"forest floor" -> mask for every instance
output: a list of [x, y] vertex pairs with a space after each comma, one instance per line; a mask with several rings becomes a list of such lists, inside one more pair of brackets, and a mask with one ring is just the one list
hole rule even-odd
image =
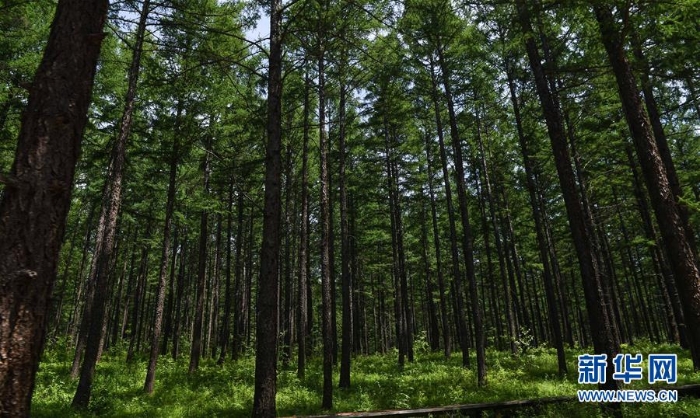
[[[147, 359], [139, 358], [130, 364], [125, 364], [125, 350], [119, 348], [106, 352], [98, 366], [89, 410], [77, 413], [69, 407], [78, 382], [69, 377], [72, 351], [58, 344], [47, 348], [39, 370], [32, 406], [32, 417], [239, 417], [250, 416], [252, 408], [255, 358], [250, 356], [218, 366], [210, 359], [201, 361], [199, 372], [188, 374], [188, 355], [182, 355], [177, 362], [165, 356], [159, 359], [155, 392], [150, 396], [143, 393]], [[577, 384], [577, 357], [583, 350], [567, 350], [568, 375], [562, 378], [557, 375], [556, 351], [548, 348], [531, 349], [518, 356], [493, 350], [487, 350], [488, 384], [481, 389], [476, 386], [475, 370], [461, 368], [461, 353], [455, 353], [447, 360], [439, 353], [430, 353], [422, 346], [416, 346], [415, 363], [407, 363], [403, 370], [398, 370], [396, 353], [354, 357], [352, 365], [352, 388], [343, 390], [334, 387], [334, 412], [403, 409], [550, 397], [566, 395], [575, 396], [577, 389], [595, 389], [593, 385]], [[278, 368], [277, 414], [284, 416], [321, 413], [322, 375], [321, 365], [317, 355], [309, 364], [304, 381], [297, 378], [294, 366]], [[700, 417], [700, 398], [680, 398], [677, 403], [623, 404], [625, 416], [670, 417]], [[678, 353], [678, 385], [700, 383], [700, 373], [694, 373], [688, 353], [676, 346], [639, 343], [634, 346], [623, 346], [623, 352], [644, 354], [645, 360], [649, 353]], [[597, 404], [582, 404], [574, 401], [545, 407], [536, 411], [523, 409], [519, 416], [586, 417], [599, 416]], [[649, 388], [645, 379], [625, 385], [625, 389]], [[334, 379], [337, 385], [338, 373], [334, 370]]]

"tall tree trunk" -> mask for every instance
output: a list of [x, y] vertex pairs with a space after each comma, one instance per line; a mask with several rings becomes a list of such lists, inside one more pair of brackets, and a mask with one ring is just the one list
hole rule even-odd
[[[50, 325], [47, 324], [47, 335], [49, 339], [56, 338], [59, 331], [62, 314], [63, 300], [64, 302], [68, 279], [68, 273], [72, 264], [74, 251], [76, 247], [77, 237], [81, 227], [79, 216], [76, 223], [73, 227], [71, 233], [69, 250], [65, 258], [63, 272], [57, 277], [60, 277], [60, 289], [54, 297], [55, 301], [50, 306], [49, 317], [53, 318]], [[91, 207], [87, 221], [89, 221], [93, 210]]]
[[673, 313], [673, 318], [668, 318], [676, 324], [679, 342], [682, 347], [687, 349], [689, 345], [685, 322], [676, 284], [665, 253], [662, 249], [663, 245], [659, 238], [653, 223], [646, 196], [643, 190], [636, 163], [631, 145], [625, 147], [633, 179], [633, 189], [639, 211], [647, 238], [656, 244], [651, 250], [653, 258], [662, 277], [662, 281], [665, 285], [670, 300], [669, 303]]
[[353, 296], [353, 286], [351, 272], [350, 236], [348, 214], [348, 203], [346, 169], [346, 98], [347, 94], [345, 82], [341, 82], [340, 91], [339, 116], [339, 170], [340, 206], [341, 240], [341, 275], [342, 297], [342, 328], [341, 361], [339, 387], [344, 388], [349, 388], [351, 383], [350, 375], [351, 359], [351, 353], [353, 346], [353, 320], [352, 316]]
[[[448, 163], [440, 114], [438, 98], [438, 88], [434, 65], [431, 58], [430, 67], [431, 75], [432, 93], [438, 130], [438, 139], [443, 179], [445, 190], [445, 194], [449, 223], [451, 258], [453, 282], [456, 280], [461, 280], [461, 272], [459, 261], [458, 247], [454, 206], [452, 198], [451, 183], [450, 176], [448, 172]], [[457, 304], [454, 314], [456, 321], [457, 335], [462, 353], [462, 364], [465, 368], [470, 366], [469, 352], [468, 348], [467, 327], [464, 315], [463, 305]], [[452, 291], [452, 298], [456, 297]]]
[[174, 304], [175, 295], [176, 275], [178, 255], [178, 248], [180, 247], [180, 243], [178, 239], [178, 230], [179, 228], [176, 222], [173, 228], [173, 236], [172, 255], [170, 258], [170, 269], [168, 285], [168, 291], [164, 319], [163, 339], [160, 351], [160, 355], [166, 355], [168, 352], [168, 348], [169, 340], [172, 335], [173, 326]]
[[[92, 220], [97, 204], [93, 203], [91, 209], [89, 220], [86, 225], [86, 229], [80, 265], [76, 279], [75, 290], [73, 298], [73, 308], [68, 321], [66, 332], [70, 340], [75, 343], [78, 338], [79, 326], [82, 322], [80, 319], [81, 307], [81, 303], [87, 282], [84, 276], [85, 267], [88, 261], [91, 244], [92, 229], [93, 225]], [[75, 372], [71, 368], [71, 378], [77, 378], [79, 369], [79, 365], [80, 357], [74, 362]]]
[[[197, 281], [196, 292], [196, 300], [194, 310], [194, 318], [192, 339], [192, 343], [190, 353], [189, 372], [191, 373], [198, 370], [199, 362], [202, 356], [203, 340], [202, 342], [206, 291], [207, 269], [208, 217], [208, 211], [204, 208], [200, 215], [200, 228]], [[202, 161], [203, 179], [203, 187], [205, 195], [209, 193], [210, 169], [210, 145], [211, 139], [207, 135], [205, 147], [205, 154]]]
[[[232, 250], [231, 246], [232, 230], [232, 219], [234, 179], [231, 178], [229, 186], [227, 215], [226, 252], [225, 286], [224, 305], [224, 316], [220, 336], [221, 350], [217, 362], [220, 366], [224, 363], [230, 343], [230, 333], [231, 311], [232, 299], [231, 274]], [[235, 244], [239, 247], [239, 241]]]
[[[447, 308], [446, 291], [442, 269], [442, 258], [436, 206], [436, 202], [433, 181], [433, 177], [431, 157], [431, 151], [432, 145], [427, 135], [426, 137], [426, 159], [428, 182], [428, 186], [431, 210], [433, 241], [436, 260], [436, 267], [438, 287], [440, 302], [440, 314], [442, 325], [442, 334], [444, 354], [446, 358], [450, 358], [451, 352], [450, 329]], [[442, 137], [442, 126], [438, 126], [439, 131], [438, 135]], [[436, 118], [439, 120], [439, 113]]]
[[50, 298], [56, 277], [58, 257], [70, 204], [75, 167], [79, 156], [99, 53], [104, 35], [103, 30], [109, 2], [105, 0], [59, 0], [46, 47], [29, 92], [28, 104], [23, 114], [14, 162], [8, 176], [0, 176], [0, 182], [5, 185], [0, 199], [0, 394], [0, 416], [28, 416], [39, 360], [44, 344]]
[[655, 213], [680, 292], [690, 343], [691, 353], [695, 370], [700, 369], [700, 273], [695, 255], [677, 202], [660, 152], [649, 122], [643, 108], [635, 78], [624, 48], [624, 38], [617, 29], [616, 21], [610, 7], [596, 4], [594, 8], [604, 46], [617, 81], [618, 90], [624, 112]]
[[496, 294], [496, 281], [494, 277], [494, 268], [492, 254], [490, 230], [490, 226], [486, 212], [486, 194], [482, 190], [482, 185], [483, 181], [479, 181], [481, 173], [477, 171], [476, 164], [472, 162], [471, 167], [471, 172], [476, 188], [475, 194], [478, 198], [478, 206], [480, 214], [484, 245], [483, 245], [486, 258], [485, 266], [486, 272], [481, 271], [481, 275], [486, 277], [481, 283], [481, 293], [485, 295], [488, 289], [488, 296], [489, 307], [484, 310], [491, 315], [491, 324], [495, 329], [495, 346], [498, 351], [503, 350], [503, 325], [501, 319], [500, 304]]
[[517, 328], [515, 322], [512, 295], [506, 275], [505, 256], [502, 243], [501, 234], [496, 214], [495, 197], [492, 190], [491, 179], [487, 158], [487, 154], [482, 135], [481, 116], [478, 108], [475, 113], [476, 119], [476, 132], [477, 144], [479, 148], [480, 164], [483, 177], [483, 186], [485, 193], [485, 202], [488, 209], [494, 236], [494, 242], [499, 262], [499, 273], [503, 289], [507, 328], [509, 340], [509, 347], [512, 353], [516, 355], [516, 349], [515, 340], [517, 337]]
[[[129, 260], [130, 262], [129, 252], [133, 254], [133, 245], [131, 251], [125, 251], [122, 272], [120, 276], [116, 294], [114, 297], [114, 306], [111, 317], [112, 325], [110, 338], [112, 346], [116, 344], [121, 336], [120, 333], [121, 329], [120, 316], [122, 309], [124, 283], [126, 279], [129, 268]], [[126, 243], [131, 241], [130, 227], [126, 237]]]
[[[70, 376], [74, 379], [79, 377], [89, 331], [92, 304], [94, 300], [95, 283], [103, 246], [105, 242], [105, 233], [107, 229], [108, 216], [109, 212], [109, 197], [110, 181], [108, 176], [103, 185], [101, 199], [100, 212], [96, 228], [94, 253], [90, 263], [90, 268], [89, 273], [82, 290], [85, 295], [82, 306], [74, 356]], [[112, 159], [108, 168], [108, 174], [113, 171], [114, 155], [116, 149], [116, 143], [112, 150]]]
[[[465, 175], [461, 141], [457, 124], [449, 70], [445, 61], [442, 46], [437, 46], [438, 61], [442, 74], [442, 79], [445, 96], [447, 102], [454, 163], [460, 216], [462, 225], [462, 247], [471, 305], [471, 310], [474, 329], [477, 361], [477, 382], [480, 387], [486, 383], [485, 335], [482, 319], [482, 311], [478, 294], [473, 255], [473, 237], [469, 217]], [[455, 280], [455, 288], [458, 307], [459, 312], [462, 308], [462, 286], [461, 277], [457, 276]]]
[[233, 359], [237, 359], [242, 350], [246, 338], [245, 327], [245, 321], [247, 308], [246, 287], [243, 265], [244, 217], [244, 195], [243, 190], [238, 189], [237, 214], [236, 247], [234, 266], [235, 264], [234, 289], [234, 294], [236, 305], [233, 316], [233, 332], [232, 355]]
[[86, 347], [78, 386], [71, 405], [76, 408], [86, 408], [89, 402], [95, 370], [101, 348], [103, 325], [108, 294], [109, 275], [110, 265], [112, 261], [117, 221], [122, 200], [122, 186], [124, 174], [126, 147], [132, 125], [137, 86], [140, 69], [140, 63], [147, 16], [149, 12], [149, 1], [145, 0], [143, 4], [136, 35], [136, 41], [128, 77], [128, 86], [126, 95], [124, 111], [121, 119], [119, 132], [113, 149], [102, 206], [105, 220], [103, 237], [95, 256], [97, 259], [95, 275], [93, 282], [92, 300], [88, 304], [90, 314], [82, 319], [88, 321]]
[[309, 94], [310, 90], [310, 80], [307, 72], [305, 76], [304, 84], [303, 133], [301, 187], [301, 214], [299, 240], [298, 271], [297, 326], [298, 357], [297, 372], [299, 379], [303, 380], [305, 376], [307, 343], [308, 339], [307, 306], [309, 279], [307, 274], [309, 239], [308, 240], [309, 221], [308, 182], [309, 178], [308, 167], [309, 118], [310, 110]]
[[399, 352], [399, 367], [403, 367], [406, 355], [412, 362], [412, 338], [409, 327], [409, 315], [411, 310], [408, 304], [407, 278], [406, 276], [404, 243], [398, 180], [399, 175], [395, 162], [393, 141], [395, 143], [395, 127], [389, 125], [386, 114], [384, 120], [384, 128], [387, 180], [387, 186], [389, 197], [389, 204], [391, 220], [393, 267], [393, 274], [395, 286], [395, 321], [397, 341]]
[[[129, 343], [126, 360], [127, 364], [133, 362], [135, 354], [140, 344], [140, 337], [141, 325], [143, 321], [143, 315], [144, 299], [146, 292], [148, 270], [148, 266], [150, 247], [147, 243], [142, 244], [140, 260], [136, 278], [136, 285], [134, 288], [130, 330]], [[151, 229], [152, 225], [149, 221], [145, 235], [147, 241], [151, 236]]]
[[[420, 203], [420, 226], [421, 224], [420, 241], [421, 253], [420, 255], [424, 270], [425, 278], [425, 302], [427, 322], [427, 337], [431, 350], [435, 352], [439, 350], [440, 343], [439, 328], [439, 323], [436, 309], [434, 301], [434, 284], [432, 278], [432, 268], [429, 256], [428, 227], [425, 204], [425, 200], [423, 198]], [[424, 189], [421, 187], [420, 192]]]
[[[208, 304], [206, 350], [204, 350], [204, 354], [210, 353], [210, 358], [216, 358], [218, 346], [217, 337], [219, 310], [221, 259], [222, 221], [221, 213], [217, 213], [216, 218], [216, 235], [214, 252], [212, 273], [210, 276], [209, 299]], [[218, 201], [223, 200], [219, 194]]]
[[[332, 409], [332, 375], [334, 346], [332, 320], [332, 294], [330, 248], [331, 244], [330, 195], [328, 156], [328, 150], [329, 146], [326, 133], [325, 102], [325, 44], [319, 39], [318, 75], [319, 79], [318, 89], [319, 95], [319, 121], [320, 177], [321, 186], [320, 207], [321, 239], [321, 274], [322, 296], [322, 328], [323, 350], [323, 384], [322, 409]], [[324, 5], [320, 13], [325, 13]]]
[[[153, 392], [155, 380], [155, 374], [159, 350], [159, 343], [163, 319], [163, 315], [165, 299], [166, 285], [170, 252], [170, 240], [172, 229], [172, 218], [175, 202], [177, 172], [179, 152], [179, 133], [177, 128], [175, 132], [170, 165], [169, 179], [163, 231], [163, 239], [161, 251], [161, 260], [159, 268], [159, 279], [157, 287], [153, 327], [150, 356], [144, 387], [144, 391], [149, 394]], [[144, 1], [148, 3], [149, 0]]]
[[683, 192], [671, 154], [667, 138], [661, 120], [660, 111], [654, 94], [650, 77], [649, 65], [644, 55], [637, 33], [633, 32], [632, 37], [633, 52], [635, 57], [640, 63], [642, 70], [639, 72], [644, 101], [657, 148], [667, 174], [669, 184], [675, 200], [678, 205], [678, 211], [685, 230], [686, 238], [691, 249], [695, 255], [697, 264], [697, 245], [695, 241], [695, 233], [690, 221], [689, 209], [686, 203], [682, 200]]
[[173, 345], [171, 353], [173, 360], [177, 360], [179, 354], [180, 340], [183, 318], [181, 314], [181, 308], [186, 285], [185, 280], [185, 266], [188, 253], [187, 238], [186, 229], [183, 234], [182, 245], [180, 257], [180, 263], [177, 275], [177, 286], [175, 298], [175, 316], [173, 320]]
[[[287, 141], [286, 156], [284, 175], [285, 179], [284, 184], [285, 197], [284, 208], [284, 215], [285, 219], [284, 224], [284, 257], [282, 270], [284, 275], [283, 280], [283, 290], [284, 304], [282, 307], [282, 330], [283, 337], [282, 362], [285, 369], [288, 367], [291, 356], [292, 335], [294, 326], [292, 314], [292, 298], [294, 293], [292, 279], [292, 236], [295, 234], [291, 203], [293, 192], [292, 176], [293, 166], [291, 141]], [[288, 117], [287, 130], [291, 130], [292, 117]]]
[[535, 180], [533, 173], [533, 157], [530, 153], [528, 141], [523, 128], [522, 121], [512, 68], [508, 64], [507, 73], [509, 90], [515, 118], [517, 132], [524, 163], [526, 182], [534, 219], [540, 259], [543, 265], [543, 272], [549, 320], [552, 326], [554, 343], [557, 353], [559, 375], [567, 373], [566, 359], [563, 345], [563, 341], [559, 318], [558, 303], [555, 291], [555, 285], [549, 261], [548, 244], [544, 230]]
[[[581, 204], [576, 192], [577, 188], [567, 144], [563, 122], [558, 103], [551, 91], [537, 46], [535, 42], [527, 4], [524, 0], [517, 0], [516, 4], [520, 23], [526, 35], [525, 44], [537, 91], [545, 117], [548, 132], [567, 213], [571, 232], [579, 263], [588, 315], [591, 328], [596, 331], [592, 333], [595, 353], [607, 353], [608, 363], [605, 383], [602, 388], [614, 390], [618, 387], [617, 381], [612, 377], [614, 370], [612, 360], [619, 351], [619, 347], [615, 342], [605, 308], [599, 269], [594, 256], [592, 239], [588, 233]], [[615, 405], [614, 410], [620, 410]]]
[[244, 314], [242, 322], [243, 324], [242, 332], [245, 337], [245, 343], [246, 347], [251, 347], [252, 335], [252, 311], [253, 307], [252, 290], [252, 285], [254, 258], [253, 250], [254, 244], [254, 229], [256, 208], [251, 204], [247, 232], [248, 236], [246, 250], [246, 259], [245, 276], [241, 309]]
[[276, 413], [276, 382], [278, 341], [278, 301], [280, 233], [281, 199], [281, 110], [282, 88], [282, 34], [281, 27], [283, 10], [281, 0], [270, 0], [270, 50], [269, 54], [267, 142], [265, 164], [265, 183], [263, 228], [256, 319], [256, 350], [255, 387], [253, 411], [253, 417], [274, 417]]

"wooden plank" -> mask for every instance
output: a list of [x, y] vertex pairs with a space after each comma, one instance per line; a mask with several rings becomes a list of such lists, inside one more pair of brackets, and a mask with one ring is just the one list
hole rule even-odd
[[439, 407], [422, 408], [407, 410], [393, 410], [362, 412], [348, 412], [325, 415], [297, 416], [289, 417], [292, 418], [325, 418], [342, 417], [365, 418], [388, 417], [413, 416], [418, 416], [439, 415], [457, 412], [466, 413], [490, 410], [494, 410], [518, 408], [571, 401], [575, 401], [577, 398], [573, 396], [560, 396], [556, 397], [527, 400], [517, 400], [489, 403], [452, 405]]
[[[492, 411], [523, 408], [528, 407], [535, 407], [552, 404], [578, 401], [577, 396], [559, 396], [545, 398], [496, 402], [490, 403], [468, 404], [451, 405], [447, 406], [399, 410], [392, 410], [361, 412], [348, 412], [320, 415], [298, 416], [297, 415], [287, 418], [340, 418], [344, 417], [355, 418], [370, 418], [414, 416], [443, 415], [453, 413], [469, 414], [478, 413], [485, 411]], [[663, 389], [668, 390], [677, 390], [680, 396], [689, 396], [700, 397], [700, 383], [680, 386], [671, 386], [652, 388], [656, 391]]]

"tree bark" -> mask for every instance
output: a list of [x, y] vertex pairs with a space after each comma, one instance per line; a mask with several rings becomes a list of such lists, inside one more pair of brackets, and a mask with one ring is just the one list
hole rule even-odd
[[232, 354], [233, 359], [237, 359], [242, 350], [246, 338], [245, 327], [246, 329], [245, 321], [247, 309], [246, 287], [245, 278], [243, 272], [243, 260], [244, 222], [244, 194], [242, 190], [238, 190], [237, 213], [236, 247], [235, 258], [234, 295], [236, 302], [236, 307], [233, 315], [233, 331]]
[[624, 38], [617, 29], [616, 21], [610, 8], [603, 5], [593, 5], [604, 46], [617, 81], [619, 96], [640, 164], [666, 249], [678, 284], [689, 336], [691, 353], [695, 370], [700, 369], [700, 273], [690, 241], [667, 173], [668, 167], [664, 167], [664, 162], [642, 104], [634, 75], [624, 48]]
[[[172, 227], [172, 217], [174, 209], [176, 194], [176, 184], [179, 150], [179, 133], [176, 128], [174, 139], [170, 164], [169, 181], [167, 195], [163, 233], [163, 240], [161, 252], [161, 260], [159, 268], [159, 279], [157, 287], [152, 339], [151, 340], [151, 348], [144, 389], [145, 393], [152, 393], [154, 388], [156, 366], [159, 353], [159, 342], [163, 320], [163, 316], [170, 250], [170, 246]], [[144, 10], [146, 10], [147, 4], [149, 0], [144, 1]]]
[[173, 319], [173, 344], [171, 354], [174, 361], [179, 357], [180, 337], [182, 324], [181, 306], [182, 306], [183, 295], [185, 291], [185, 266], [188, 254], [187, 249], [187, 236], [186, 231], [183, 234], [182, 244], [180, 258], [180, 264], [178, 268], [177, 279], [177, 285], [175, 297], [175, 316]]
[[[430, 66], [432, 89], [436, 120], [438, 131], [438, 140], [446, 202], [449, 222], [452, 271], [453, 280], [461, 280], [461, 270], [459, 264], [459, 259], [457, 237], [454, 206], [452, 198], [451, 183], [450, 177], [448, 171], [448, 163], [440, 114], [438, 98], [438, 89], [436, 76], [433, 62], [431, 58]], [[462, 304], [458, 304], [457, 309], [454, 313], [456, 321], [457, 335], [462, 353], [462, 366], [469, 367], [470, 363], [467, 339], [467, 328], [464, 316]]]
[[389, 198], [389, 205], [391, 221], [393, 272], [393, 277], [395, 285], [394, 301], [396, 334], [399, 353], [398, 364], [401, 369], [404, 365], [406, 355], [412, 361], [411, 347], [412, 343], [408, 325], [408, 314], [410, 310], [407, 299], [407, 280], [405, 266], [405, 258], [402, 221], [399, 195], [398, 176], [393, 149], [393, 144], [395, 136], [395, 126], [389, 124], [385, 113], [384, 120], [385, 154], [385, 161], [387, 173], [387, 187]]
[[[292, 262], [291, 249], [293, 245], [292, 238], [294, 234], [293, 210], [291, 203], [293, 193], [292, 174], [293, 169], [291, 140], [286, 143], [286, 157], [284, 173], [284, 191], [285, 195], [284, 208], [284, 247], [283, 252], [284, 256], [283, 265], [283, 295], [284, 303], [282, 306], [282, 327], [281, 332], [283, 336], [282, 362], [284, 368], [288, 368], [291, 355], [291, 348], [293, 337], [294, 326], [292, 310], [292, 296], [294, 293], [292, 279]], [[287, 120], [287, 130], [291, 130], [291, 112]]]
[[323, 41], [319, 41], [318, 73], [319, 77], [319, 121], [320, 177], [321, 188], [320, 205], [321, 241], [321, 275], [322, 297], [322, 328], [323, 350], [323, 384], [322, 409], [332, 409], [332, 375], [334, 346], [332, 320], [332, 294], [330, 248], [331, 244], [330, 199], [330, 193], [328, 159], [328, 143], [326, 131], [325, 105], [325, 54]]
[[[448, 359], [451, 354], [450, 326], [447, 311], [447, 301], [445, 296], [446, 291], [442, 269], [442, 258], [436, 204], [435, 193], [433, 183], [433, 177], [431, 157], [431, 144], [428, 137], [426, 137], [426, 159], [428, 182], [428, 186], [431, 210], [431, 215], [433, 238], [433, 242], [436, 260], [436, 270], [439, 296], [440, 300], [440, 316], [442, 324], [442, 335], [444, 355]], [[438, 125], [439, 131], [438, 135], [442, 136], [442, 127]], [[439, 115], [435, 116], [439, 119]]]
[[588, 315], [591, 326], [595, 353], [607, 353], [608, 362], [606, 383], [601, 387], [615, 391], [618, 385], [616, 380], [612, 378], [614, 369], [612, 360], [619, 351], [619, 347], [615, 343], [604, 303], [599, 267], [596, 262], [593, 251], [593, 243], [585, 223], [583, 209], [576, 192], [577, 188], [567, 144], [563, 122], [558, 103], [552, 94], [534, 38], [528, 9], [525, 0], [516, 0], [519, 22], [525, 34], [525, 45], [544, 115], [567, 213], [571, 232], [579, 263]]
[[[232, 251], [231, 245], [232, 231], [232, 218], [234, 181], [232, 177], [229, 186], [227, 215], [226, 250], [225, 288], [224, 303], [224, 313], [220, 336], [221, 350], [216, 364], [222, 365], [224, 363], [230, 343], [230, 329], [232, 297], [231, 275]], [[240, 244], [237, 241], [237, 246]]]
[[97, 60], [104, 35], [102, 31], [109, 2], [105, 0], [80, 1], [74, 0], [61, 0], [58, 4], [43, 57], [30, 88], [28, 104], [23, 116], [14, 162], [9, 175], [0, 177], [5, 186], [0, 203], [0, 394], [0, 416], [28, 416], [40, 356], [44, 345], [50, 296], [55, 282], [58, 257], [70, 204], [73, 179], [87, 117]]
[[297, 362], [297, 376], [303, 380], [305, 376], [307, 343], [308, 339], [307, 287], [309, 286], [309, 279], [307, 275], [308, 263], [308, 248], [309, 241], [308, 237], [309, 223], [308, 180], [309, 182], [308, 163], [309, 119], [310, 107], [309, 98], [310, 82], [308, 74], [306, 72], [304, 82], [303, 137], [302, 156], [301, 201], [301, 214], [299, 240], [298, 271], [297, 328], [298, 355]]
[[512, 69], [508, 65], [507, 71], [508, 84], [520, 146], [523, 157], [523, 165], [525, 170], [526, 182], [535, 223], [536, 234], [540, 259], [543, 265], [543, 272], [549, 319], [552, 326], [554, 345], [557, 350], [559, 375], [567, 374], [566, 360], [559, 318], [558, 303], [555, 291], [555, 284], [550, 266], [548, 244], [544, 230], [537, 191], [537, 186], [534, 179], [533, 170], [533, 158], [530, 152], [527, 138], [522, 125], [522, 121]]
[[350, 374], [351, 360], [351, 353], [353, 345], [353, 320], [352, 316], [353, 296], [353, 286], [351, 272], [351, 262], [348, 211], [348, 200], [346, 170], [347, 151], [346, 146], [346, 106], [347, 86], [341, 81], [340, 92], [339, 115], [339, 170], [340, 206], [341, 238], [341, 275], [342, 297], [342, 328], [341, 361], [339, 387], [344, 388], [349, 388], [351, 384]]
[[140, 62], [149, 4], [148, 0], [144, 1], [136, 36], [136, 43], [134, 47], [132, 60], [129, 72], [125, 106], [120, 125], [120, 130], [113, 149], [108, 176], [107, 184], [104, 191], [102, 207], [105, 221], [103, 234], [99, 249], [95, 256], [97, 260], [91, 295], [92, 299], [88, 304], [89, 310], [89, 316], [83, 317], [84, 321], [88, 320], [86, 346], [77, 389], [71, 405], [76, 408], [86, 408], [89, 402], [96, 365], [98, 360], [103, 332], [103, 324], [108, 293], [109, 273], [114, 248], [116, 229], [122, 198], [122, 186], [124, 174], [126, 147], [132, 126], [137, 86], [140, 69]]
[[[477, 382], [480, 387], [486, 384], [485, 336], [482, 310], [479, 299], [473, 257], [473, 237], [469, 217], [464, 166], [461, 141], [457, 124], [449, 70], [446, 63], [442, 46], [437, 46], [438, 61], [442, 74], [442, 79], [448, 110], [451, 137], [460, 215], [462, 226], [462, 248], [470, 298], [472, 318], [474, 328], [477, 363]], [[455, 287], [458, 311], [462, 310], [463, 303], [462, 298], [462, 284], [461, 277], [457, 276], [455, 280]], [[463, 337], [467, 337], [465, 332]]]
[[[200, 358], [202, 357], [203, 341], [202, 342], [206, 291], [207, 267], [208, 220], [208, 212], [205, 208], [200, 215], [200, 228], [199, 245], [198, 268], [197, 278], [195, 311], [189, 367], [188, 371], [191, 373], [198, 370]], [[208, 194], [209, 190], [210, 170], [210, 138], [206, 137], [205, 154], [202, 161], [204, 194]]]
[[265, 183], [263, 228], [256, 319], [256, 349], [255, 388], [253, 410], [253, 417], [274, 417], [276, 413], [276, 381], [278, 342], [279, 280], [280, 225], [281, 209], [281, 127], [282, 71], [282, 34], [281, 27], [283, 10], [281, 0], [270, 0], [270, 39], [267, 116], [267, 140], [265, 164]]
[[651, 80], [649, 74], [649, 65], [644, 55], [639, 38], [636, 33], [632, 33], [632, 47], [634, 55], [641, 65], [640, 78], [644, 101], [651, 126], [655, 142], [666, 172], [671, 190], [678, 205], [678, 211], [685, 230], [685, 234], [692, 251], [694, 252], [697, 264], [697, 245], [695, 241], [695, 233], [690, 220], [689, 208], [686, 203], [682, 200], [683, 192], [671, 154], [668, 142], [661, 120], [660, 111], [655, 97], [653, 91]]

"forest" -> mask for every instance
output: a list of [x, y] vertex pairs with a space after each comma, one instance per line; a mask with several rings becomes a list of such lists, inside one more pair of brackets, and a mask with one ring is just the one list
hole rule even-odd
[[[565, 397], [570, 400], [511, 410], [504, 416], [700, 416], [698, 395], [667, 403], [579, 402], [574, 397], [579, 390], [667, 389], [700, 383], [700, 64], [700, 2], [693, 0], [217, 0], [6, 0], [0, 6], [0, 417], [273, 416], [422, 408]], [[651, 355], [674, 354], [678, 375], [664, 385], [652, 382]], [[644, 377], [621, 379], [620, 354], [643, 354]], [[604, 355], [597, 381], [582, 385], [582, 361], [589, 355]]]

